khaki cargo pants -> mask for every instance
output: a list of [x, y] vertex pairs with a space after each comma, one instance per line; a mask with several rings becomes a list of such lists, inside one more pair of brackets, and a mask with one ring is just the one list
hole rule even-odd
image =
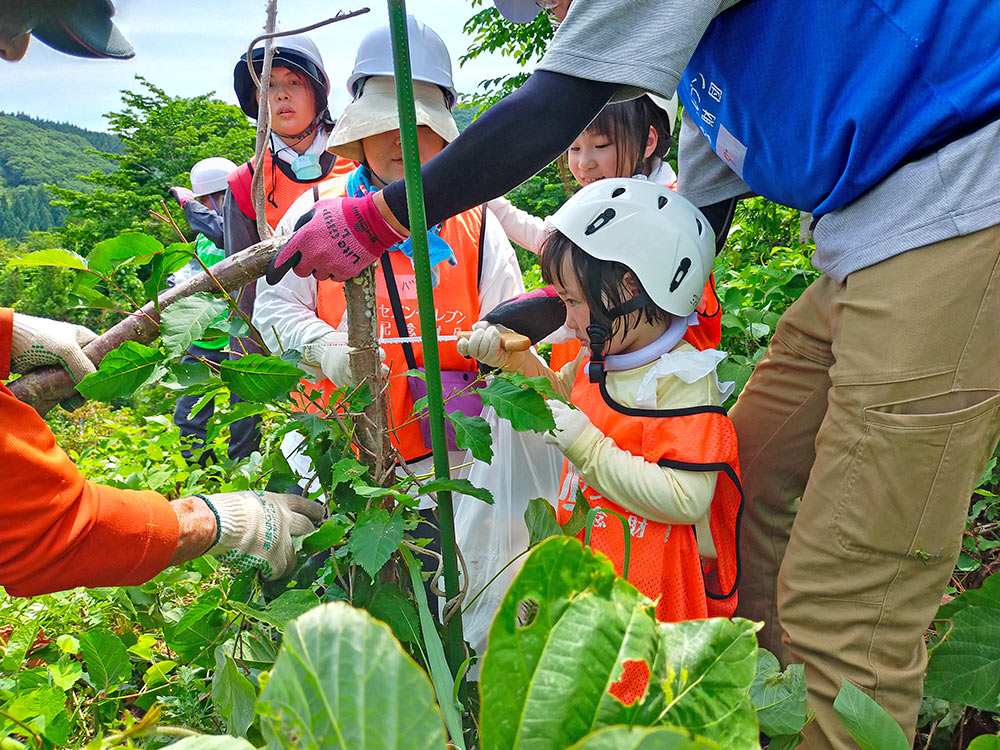
[[871, 694], [913, 739], [927, 658], [922, 636], [935, 614], [958, 555], [971, 492], [1000, 436], [1000, 226], [975, 233], [916, 249], [850, 275], [842, 285], [824, 277], [814, 282], [780, 320], [767, 351], [730, 414], [737, 429], [747, 506], [743, 518], [741, 546], [743, 573], [737, 615], [766, 622], [759, 642], [786, 662], [803, 662], [816, 719], [806, 730], [804, 748], [856, 748], [831, 707], [844, 677]]

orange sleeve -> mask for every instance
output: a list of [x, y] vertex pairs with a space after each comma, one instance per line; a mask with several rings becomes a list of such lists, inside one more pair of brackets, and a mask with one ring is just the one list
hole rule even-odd
[[49, 427], [31, 407], [17, 400], [9, 390], [0, 384], [0, 583], [11, 595], [28, 596], [79, 586], [134, 585], [147, 581], [167, 566], [177, 548], [178, 526], [176, 515], [167, 500], [157, 492], [123, 490], [88, 482], [57, 444]]
[[6, 379], [10, 374], [10, 364], [13, 330], [13, 310], [9, 308], [0, 308], [0, 380]]

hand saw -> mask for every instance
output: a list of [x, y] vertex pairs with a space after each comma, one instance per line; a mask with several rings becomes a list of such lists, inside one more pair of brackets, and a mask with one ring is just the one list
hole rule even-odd
[[[509, 352], [517, 352], [524, 351], [530, 348], [531, 342], [528, 337], [514, 332], [505, 332], [500, 335], [502, 348]], [[379, 338], [379, 344], [423, 343], [420, 337], [397, 337], [393, 338]], [[472, 331], [465, 331], [458, 331], [453, 335], [440, 335], [436, 338], [440, 343], [470, 338]]]

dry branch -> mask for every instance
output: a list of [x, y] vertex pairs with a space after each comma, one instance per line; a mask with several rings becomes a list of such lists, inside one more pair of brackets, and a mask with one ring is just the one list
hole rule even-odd
[[[211, 272], [202, 272], [179, 285], [166, 290], [159, 295], [158, 302], [161, 310], [178, 300], [198, 292], [218, 292], [220, 286], [228, 292], [233, 293], [262, 276], [288, 237], [277, 237], [268, 239], [222, 260], [211, 268]], [[53, 366], [33, 370], [7, 385], [17, 398], [31, 405], [43, 416], [59, 403], [78, 394], [68, 373], [62, 368]], [[159, 335], [159, 314], [154, 303], [150, 302], [143, 307], [141, 312], [131, 315], [118, 323], [85, 347], [83, 352], [97, 365], [110, 352], [127, 340], [147, 344]]]

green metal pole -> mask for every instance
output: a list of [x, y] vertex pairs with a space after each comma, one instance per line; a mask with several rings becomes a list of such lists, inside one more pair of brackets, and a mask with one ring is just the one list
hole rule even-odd
[[[449, 478], [449, 466], [435, 313], [420, 162], [407, 30], [405, 0], [387, 0], [393, 49], [395, 83], [400, 126], [409, 219], [420, 321], [435, 476], [441, 478]], [[459, 594], [459, 587], [452, 496], [450, 491], [439, 491], [437, 497], [446, 597], [450, 602]], [[454, 611], [448, 625], [449, 641], [447, 654], [451, 669], [454, 675], [465, 658], [460, 611]]]

